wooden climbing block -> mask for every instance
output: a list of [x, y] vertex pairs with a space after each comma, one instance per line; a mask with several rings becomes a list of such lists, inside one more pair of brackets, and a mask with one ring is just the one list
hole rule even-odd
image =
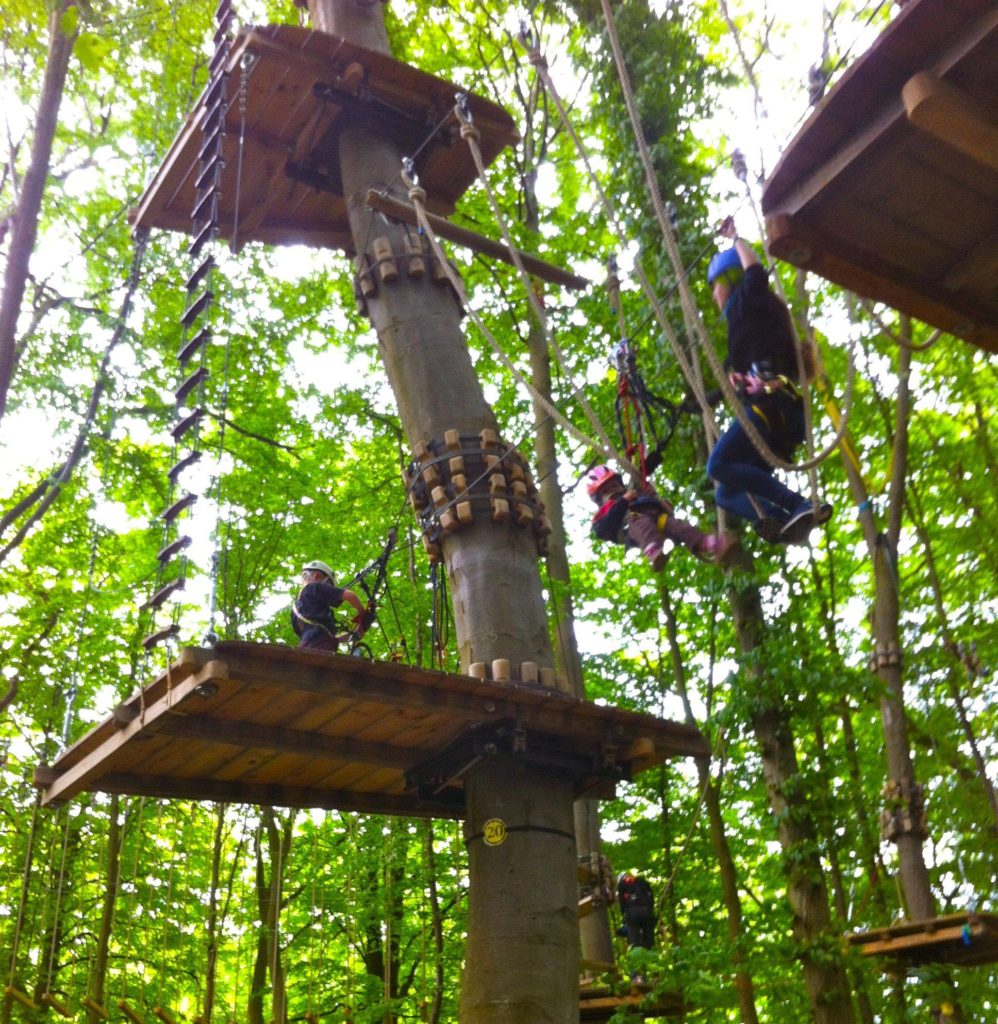
[[[240, 29], [224, 64], [229, 78], [222, 86], [224, 118], [217, 232], [237, 249], [251, 240], [276, 245], [301, 244], [351, 251], [352, 242], [339, 168], [339, 137], [346, 123], [362, 118], [398, 144], [400, 156], [416, 153], [415, 169], [431, 212], [447, 217], [478, 174], [472, 156], [459, 136], [460, 125], [452, 114], [459, 86], [330, 34], [291, 25], [265, 25]], [[205, 91], [198, 99], [130, 218], [135, 227], [189, 232], [204, 129], [216, 98]], [[469, 95], [470, 110], [480, 134], [485, 165], [519, 139], [512, 119], [503, 108], [479, 96]], [[241, 120], [239, 95], [244, 61], [250, 65], [246, 78], [245, 142], [241, 160], [238, 148]], [[411, 277], [424, 273], [418, 237], [412, 243], [407, 272]], [[240, 175], [237, 211], [236, 173]], [[231, 238], [238, 223], [238, 239]]]

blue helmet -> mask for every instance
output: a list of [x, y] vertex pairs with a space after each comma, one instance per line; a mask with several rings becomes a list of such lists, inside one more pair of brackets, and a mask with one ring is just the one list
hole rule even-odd
[[736, 249], [733, 247], [715, 254], [709, 263], [707, 275], [708, 283], [713, 285], [716, 280], [723, 277], [732, 284], [742, 277], [743, 271], [741, 261]]

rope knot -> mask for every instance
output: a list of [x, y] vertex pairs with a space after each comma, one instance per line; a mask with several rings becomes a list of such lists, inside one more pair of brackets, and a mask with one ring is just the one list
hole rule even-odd
[[424, 205], [426, 201], [427, 195], [426, 190], [417, 184], [413, 183], [409, 187], [408, 194], [410, 199], [414, 205]]
[[529, 51], [528, 57], [531, 64], [540, 69], [547, 70], [548, 66], [546, 58], [539, 50], [534, 49]]
[[460, 129], [460, 137], [464, 140], [472, 139], [477, 142], [481, 139], [481, 134], [478, 128], [474, 124], [462, 122]]

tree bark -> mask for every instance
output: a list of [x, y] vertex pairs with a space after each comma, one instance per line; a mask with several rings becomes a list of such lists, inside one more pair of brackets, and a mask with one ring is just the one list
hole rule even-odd
[[[112, 794], [108, 810], [107, 863], [100, 923], [96, 939], [96, 947], [89, 995], [101, 1006], [105, 1006], [106, 986], [110, 944], [120, 880], [122, 832], [119, 820], [120, 798], [117, 794]], [[87, 1018], [98, 1024], [99, 1018], [95, 1011], [88, 1009]]]
[[50, 166], [52, 149], [68, 66], [76, 36], [75, 31], [67, 36], [61, 29], [61, 18], [68, 8], [75, 5], [76, 0], [59, 0], [49, 18], [49, 46], [41, 97], [39, 103], [29, 165], [22, 182], [20, 195], [12, 217], [12, 227], [0, 306], [0, 422], [5, 413], [9, 391], [16, 367], [17, 327], [37, 234], [38, 219]]
[[[538, 768], [526, 769], [519, 760], [496, 757], [479, 762], [465, 774], [466, 838], [469, 845], [469, 930], [460, 1012], [461, 1024], [571, 1024], [578, 1019], [579, 937], [571, 786]], [[435, 285], [428, 274], [416, 279], [402, 274], [367, 298], [367, 312], [377, 332], [380, 351], [410, 446], [442, 438], [447, 429], [471, 436], [497, 425], [478, 382], [460, 327], [459, 310], [449, 289]], [[503, 659], [551, 667], [552, 660], [534, 537], [508, 520], [499, 524], [478, 514], [474, 522], [442, 540], [443, 556], [449, 576], [460, 665]], [[396, 143], [369, 130], [347, 124], [339, 141], [340, 166], [355, 248], [366, 255], [375, 228], [397, 254], [404, 252], [403, 227], [378, 221], [364, 203], [368, 188], [391, 189], [397, 181], [404, 154]], [[387, 53], [388, 49], [380, 6], [337, 0], [309, 0], [314, 26]], [[481, 838], [484, 823], [499, 817], [510, 831], [502, 844], [488, 847]]]

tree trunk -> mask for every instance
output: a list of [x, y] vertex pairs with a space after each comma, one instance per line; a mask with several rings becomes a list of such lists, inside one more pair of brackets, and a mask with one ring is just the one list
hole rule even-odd
[[[758, 1024], [758, 1015], [755, 1003], [753, 979], [747, 968], [744, 944], [743, 916], [738, 889], [737, 870], [728, 844], [721, 805], [719, 788], [710, 777], [710, 757], [695, 758], [699, 784], [704, 795], [704, 803], [710, 827], [711, 841], [717, 865], [727, 917], [727, 929], [732, 951], [731, 959], [742, 1024]], [[697, 724], [689, 697], [685, 669], [679, 644], [678, 627], [670, 595], [666, 588], [661, 588], [662, 602], [674, 676], [684, 709], [685, 720], [691, 724]]]
[[[546, 561], [551, 584], [551, 601], [555, 618], [555, 658], [559, 670], [568, 680], [571, 691], [576, 697], [585, 698], [585, 681], [575, 632], [574, 609], [570, 589], [570, 571], [566, 548], [563, 502], [557, 471], [555, 424], [549, 413], [534, 400], [535, 440], [538, 486], [551, 526]], [[580, 919], [581, 956], [586, 963], [613, 965], [614, 957], [609, 914], [609, 899], [613, 895], [604, 893], [596, 911]], [[574, 829], [579, 863], [589, 866], [592, 877], [603, 878], [599, 810], [598, 801], [579, 800], [574, 808]], [[544, 330], [531, 315], [528, 343], [532, 382], [538, 394], [551, 400], [551, 378], [550, 357]], [[536, 200], [528, 188], [527, 227], [539, 235]], [[523, 178], [532, 181], [533, 177], [527, 173]]]
[[[116, 794], [112, 794], [108, 810], [107, 862], [100, 923], [96, 939], [95, 955], [90, 984], [90, 994], [97, 1004], [104, 1007], [110, 943], [114, 921], [114, 915], [120, 880], [122, 832], [119, 821], [120, 797]], [[98, 1024], [100, 1018], [95, 1011], [89, 1009], [87, 1015], [92, 1024]]]
[[[545, 772], [499, 756], [479, 762], [465, 774], [466, 815], [465, 834], [470, 849], [469, 931], [460, 1015], [461, 1024], [570, 1024], [578, 1019], [579, 936], [571, 785]], [[446, 430], [472, 436], [497, 425], [475, 374], [450, 289], [435, 285], [428, 274], [418, 278], [402, 274], [367, 298], [367, 312], [378, 335], [380, 351], [410, 446], [442, 439]], [[544, 668], [552, 663], [534, 536], [508, 519], [498, 524], [479, 512], [474, 521], [441, 541], [449, 578], [461, 666], [503, 658], [516, 665], [529, 660]], [[340, 166], [355, 248], [368, 257], [375, 230], [399, 254], [404, 253], [404, 229], [375, 218], [364, 202], [368, 188], [391, 189], [398, 177], [404, 155], [396, 142], [356, 125], [346, 125], [339, 141]], [[376, 50], [389, 51], [380, 7], [345, 0], [310, 0], [309, 9], [316, 26]], [[487, 846], [482, 837], [484, 823], [496, 817], [507, 825], [507, 838], [499, 845]]]
[[62, 31], [61, 20], [68, 7], [75, 6], [76, 0], [59, 0], [49, 18], [49, 47], [44, 80], [36, 118], [29, 166], [21, 184], [21, 192], [12, 217], [13, 222], [0, 304], [0, 422], [6, 409], [7, 399], [16, 366], [17, 328], [29, 270], [37, 234], [38, 217], [49, 171], [52, 148], [68, 65], [77, 33], [66, 34]]
[[[787, 894], [793, 917], [793, 932], [800, 949], [800, 958], [815, 1024], [852, 1024], [855, 1018], [845, 971], [828, 945], [836, 941], [830, 933], [830, 911], [822, 864], [817, 849], [817, 832], [811, 812], [795, 784], [799, 774], [793, 737], [787, 712], [781, 705], [771, 703], [752, 714], [751, 722], [760, 750], [769, 805], [778, 826], [778, 833], [785, 860], [788, 883]], [[758, 587], [747, 585], [730, 591], [735, 626], [742, 652], [748, 653], [762, 647], [764, 621]], [[751, 686], [758, 669], [745, 667], [743, 671], [743, 685]]]
[[443, 923], [436, 878], [436, 862], [434, 848], [434, 829], [432, 821], [425, 821], [423, 825], [423, 849], [426, 868], [426, 878], [425, 883], [430, 914], [429, 926], [432, 939], [433, 973], [433, 992], [432, 999], [426, 1003], [426, 992], [420, 998], [424, 1001], [422, 1019], [428, 1024], [439, 1024], [442, 1007], [444, 980], [444, 958]]
[[[271, 1024], [285, 1024], [287, 1016], [285, 973], [280, 947], [280, 924], [284, 869], [289, 856], [293, 831], [294, 811], [289, 812], [287, 820], [281, 820], [271, 807], [263, 807], [256, 839], [256, 886], [258, 913], [261, 924], [258, 935], [251, 1002], [256, 1004], [252, 1012], [263, 1014], [263, 992], [269, 971], [271, 986]], [[266, 844], [270, 868], [269, 880], [264, 854]]]
[[203, 1007], [200, 1015], [204, 1024], [211, 1024], [215, 1000], [217, 965], [219, 948], [219, 895], [221, 875], [221, 862], [224, 832], [225, 816], [227, 805], [219, 802], [216, 806], [216, 821], [212, 846], [211, 871], [208, 911], [205, 930], [206, 957], [205, 972], [205, 990]]

